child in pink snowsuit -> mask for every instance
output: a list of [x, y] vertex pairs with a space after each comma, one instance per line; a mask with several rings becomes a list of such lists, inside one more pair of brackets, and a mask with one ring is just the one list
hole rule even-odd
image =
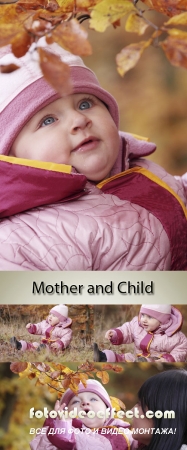
[[[110, 398], [107, 392], [99, 381], [92, 379], [86, 380], [86, 387], [80, 382], [77, 395], [71, 389], [67, 389], [61, 400], [56, 402], [55, 409], [62, 411], [66, 405], [68, 408], [68, 414], [74, 410], [74, 418], [70, 419], [70, 415], [67, 420], [55, 418], [57, 419], [47, 418], [44, 424], [45, 434], [37, 435], [30, 443], [31, 450], [84, 450], [113, 450], [117, 449], [122, 450], [132, 450], [137, 448], [137, 442], [133, 440], [129, 428], [129, 424], [120, 419], [110, 418], [112, 407]], [[90, 411], [91, 417], [87, 416]], [[50, 432], [53, 428], [54, 432]], [[63, 429], [63, 433], [59, 432]]]
[[[29, 53], [18, 59], [10, 53], [10, 49], [0, 49], [4, 54], [0, 62], [2, 66], [13, 63], [21, 68], [11, 73], [0, 73], [0, 190], [1, 194], [0, 211], [0, 270], [81, 271], [100, 271], [187, 270], [187, 187], [184, 179], [174, 177], [145, 157], [155, 151], [155, 144], [136, 137], [128, 133], [119, 131], [119, 116], [118, 105], [113, 97], [101, 87], [94, 73], [86, 67], [80, 58], [67, 52], [56, 44], [47, 45], [44, 38], [33, 45]], [[72, 89], [71, 94], [63, 96], [48, 84], [40, 69], [37, 50], [41, 47], [56, 55], [61, 61], [69, 66]]]
[[11, 342], [14, 347], [18, 350], [26, 351], [27, 350], [38, 350], [46, 347], [53, 351], [62, 350], [66, 348], [70, 344], [72, 337], [72, 332], [71, 328], [72, 320], [68, 316], [68, 306], [61, 304], [56, 306], [51, 309], [47, 318], [41, 322], [35, 324], [29, 323], [26, 326], [27, 331], [31, 334], [38, 335], [42, 336], [40, 345], [38, 342], [27, 342], [23, 340], [18, 341], [15, 337], [11, 338]]
[[130, 353], [118, 354], [111, 350], [104, 349], [103, 352], [98, 349], [97, 344], [95, 344], [95, 361], [102, 361], [117, 362], [121, 361], [126, 362], [130, 361], [134, 362], [139, 358], [142, 360], [152, 361], [156, 360], [164, 362], [184, 362], [187, 358], [187, 337], [180, 331], [182, 324], [182, 316], [178, 309], [169, 305], [163, 305], [142, 305], [140, 309], [140, 313], [138, 317], [134, 317], [130, 322], [126, 322], [120, 327], [108, 330], [105, 335], [105, 338], [109, 340], [113, 345], [117, 345], [134, 343], [135, 349], [134, 354]]

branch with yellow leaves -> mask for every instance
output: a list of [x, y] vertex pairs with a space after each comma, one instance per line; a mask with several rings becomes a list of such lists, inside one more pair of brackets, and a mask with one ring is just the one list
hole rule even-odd
[[[19, 0], [15, 3], [0, 5], [0, 47], [10, 44], [14, 55], [19, 58], [30, 52], [31, 45], [35, 43], [41, 69], [46, 79], [63, 95], [64, 89], [67, 94], [69, 73], [68, 66], [63, 63], [58, 56], [37, 46], [40, 37], [46, 37], [47, 46], [55, 42], [75, 55], [88, 56], [92, 54], [92, 48], [88, 38], [89, 33], [83, 28], [82, 23], [88, 19], [90, 29], [103, 34], [109, 26], [118, 27], [123, 25], [121, 19], [125, 18], [124, 32], [132, 33], [138, 37], [146, 34], [146, 38], [123, 48], [116, 56], [117, 71], [122, 76], [136, 65], [146, 48], [155, 46], [163, 50], [172, 65], [180, 67], [187, 68], [187, 0], [142, 0], [144, 8], [139, 7], [139, 0]], [[149, 19], [149, 15], [153, 10], [160, 14], [162, 24], [159, 26]], [[5, 73], [17, 70], [18, 66], [1, 66], [0, 70]], [[64, 74], [62, 78], [57, 76], [59, 72]], [[165, 20], [167, 15], [169, 19]]]

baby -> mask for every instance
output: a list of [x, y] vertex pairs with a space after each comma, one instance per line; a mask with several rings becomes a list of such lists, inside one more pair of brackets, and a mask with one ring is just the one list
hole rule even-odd
[[105, 338], [109, 340], [113, 345], [117, 345], [134, 343], [135, 349], [134, 354], [130, 353], [118, 354], [111, 350], [100, 351], [96, 343], [94, 347], [94, 361], [104, 361], [117, 362], [121, 361], [125, 362], [141, 360], [148, 361], [152, 361], [156, 360], [164, 362], [185, 362], [187, 359], [187, 338], [180, 330], [182, 323], [182, 316], [178, 309], [169, 305], [163, 305], [141, 305], [139, 317], [135, 317], [129, 322], [124, 323], [121, 327], [108, 330], [105, 335]]
[[11, 338], [11, 344], [18, 350], [26, 351], [27, 350], [39, 350], [43, 348], [48, 348], [53, 351], [65, 349], [70, 344], [72, 337], [72, 332], [71, 328], [72, 320], [68, 316], [68, 306], [61, 304], [56, 306], [55, 306], [50, 310], [49, 314], [46, 319], [41, 322], [35, 324], [29, 323], [26, 326], [27, 331], [31, 334], [38, 335], [42, 335], [41, 343], [35, 342], [27, 342], [23, 340], [18, 341], [15, 336]]
[[[99, 381], [92, 379], [86, 380], [86, 387], [80, 382], [77, 395], [71, 389], [67, 389], [61, 400], [56, 402], [55, 409], [61, 411], [68, 407], [68, 415], [72, 410], [74, 419], [46, 419], [44, 424], [45, 434], [37, 435], [30, 444], [31, 450], [39, 450], [43, 448], [50, 450], [60, 449], [65, 450], [78, 450], [87, 449], [112, 450], [116, 448], [128, 450], [137, 448], [137, 442], [133, 440], [129, 429], [129, 423], [122, 421], [124, 420], [110, 418], [112, 407], [111, 401], [107, 392]], [[78, 418], [74, 417], [77, 413]], [[53, 433], [49, 432], [53, 429]], [[63, 428], [63, 433], [60, 432]]]
[[[119, 116], [118, 107], [114, 98], [100, 86], [95, 74], [87, 68], [79, 57], [70, 54], [56, 44], [52, 44], [49, 49], [69, 65], [72, 85], [72, 94], [62, 97], [47, 83], [41, 72], [34, 52], [17, 59], [5, 49], [1, 49], [1, 64], [15, 63], [21, 68], [9, 74], [0, 73], [0, 130], [1, 134], [0, 153], [0, 187], [1, 191], [0, 228], [0, 270], [80, 270], [85, 271], [126, 270], [187, 270], [187, 189], [183, 178], [170, 176], [165, 170], [143, 157], [154, 152], [155, 145], [118, 130]], [[43, 38], [33, 45], [47, 46]]]

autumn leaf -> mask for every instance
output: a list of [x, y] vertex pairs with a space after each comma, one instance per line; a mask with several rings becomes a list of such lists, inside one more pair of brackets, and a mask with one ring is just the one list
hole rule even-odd
[[10, 44], [11, 40], [19, 33], [20, 33], [20, 30], [23, 26], [24, 20], [26, 19], [27, 15], [24, 14], [20, 16], [17, 12], [15, 4], [11, 5], [0, 5], [0, 47]]
[[28, 363], [26, 362], [12, 362], [10, 365], [10, 370], [14, 373], [18, 373], [22, 372], [26, 370], [28, 366]]
[[71, 379], [69, 378], [67, 378], [63, 380], [62, 379], [61, 384], [62, 386], [65, 390], [68, 389], [71, 382]]
[[143, 4], [144, 3], [156, 11], [169, 16], [173, 16], [180, 13], [182, 11], [187, 11], [187, 4], [186, 0], [169, 0], [171, 1], [165, 0], [142, 0]]
[[39, 372], [37, 373], [44, 372], [50, 371], [50, 366], [44, 363], [40, 362], [36, 363], [34, 363], [33, 366], [37, 368], [35, 369]]
[[61, 372], [62, 371], [55, 371], [51, 373], [51, 377], [52, 379], [56, 379], [60, 376]]
[[0, 65], [0, 73], [11, 73], [20, 68], [18, 67], [20, 66], [16, 66], [18, 65], [11, 63], [13, 64], [4, 65]]
[[160, 43], [160, 45], [164, 51], [168, 59], [174, 66], [186, 68], [187, 70], [187, 33], [184, 33], [186, 34], [186, 38], [184, 38], [184, 34], [181, 37], [181, 33], [179, 34], [180, 33], [177, 34], [173, 33], [173, 35], [168, 36], [164, 41]]
[[88, 11], [91, 7], [92, 8], [99, 3], [101, 3], [102, 0], [76, 0], [76, 9], [80, 10], [81, 9], [86, 9], [84, 10], [88, 9]]
[[132, 12], [128, 17], [125, 26], [125, 30], [129, 32], [133, 32], [139, 34], [137, 35], [142, 35], [148, 27], [149, 26], [144, 19], [145, 18], [140, 17], [136, 12]]
[[25, 55], [27, 52], [29, 48], [32, 43], [32, 39], [30, 35], [24, 30], [23, 30], [15, 36], [11, 42], [12, 51], [14, 55], [18, 58], [19, 58]]
[[123, 371], [124, 369], [122, 367], [115, 364], [116, 365], [114, 365], [112, 370], [117, 373], [119, 373]]
[[95, 30], [96, 31], [100, 32], [104, 32], [109, 25], [113, 23], [114, 23], [127, 14], [135, 9], [134, 5], [128, 0], [121, 1], [119, 0], [104, 0], [94, 7], [91, 13], [91, 18], [89, 22], [90, 28]]
[[88, 56], [92, 54], [92, 49], [90, 44], [87, 39], [87, 33], [84, 29], [78, 22], [76, 19], [73, 19], [69, 22], [65, 22], [61, 24], [57, 27], [55, 29], [52, 33], [53, 40], [63, 47], [67, 50], [76, 55]]
[[131, 44], [123, 49], [121, 51], [116, 57], [117, 69], [118, 73], [122, 76], [129, 70], [133, 68], [136, 65], [145, 49], [151, 44], [152, 40], [151, 39], [147, 41], [142, 41], [138, 43], [132, 44]]
[[109, 380], [109, 376], [107, 372], [103, 371], [98, 371], [97, 373], [96, 371], [96, 376], [101, 379], [103, 384], [107, 384]]
[[87, 386], [86, 382], [88, 379], [88, 375], [84, 373], [80, 373], [79, 375], [80, 381], [84, 386], [85, 388]]
[[69, 12], [67, 11], [71, 12], [69, 11], [73, 12], [75, 7], [75, 1], [73, 0], [57, 0], [58, 5], [63, 8], [64, 12]]
[[115, 408], [116, 411], [122, 410], [125, 411], [126, 409], [126, 407], [124, 403], [119, 399], [115, 397], [111, 397], [110, 395], [111, 404], [112, 402], [112, 407]]
[[187, 12], [185, 12], [180, 14], [179, 14], [173, 17], [163, 24], [166, 26], [171, 25], [187, 25]]
[[69, 65], [62, 62], [60, 57], [44, 49], [45, 48], [38, 47], [38, 51], [40, 59], [40, 66], [44, 76], [47, 81], [52, 85], [55, 90], [61, 94], [61, 96], [66, 96], [72, 94], [72, 86], [70, 78], [70, 69]]

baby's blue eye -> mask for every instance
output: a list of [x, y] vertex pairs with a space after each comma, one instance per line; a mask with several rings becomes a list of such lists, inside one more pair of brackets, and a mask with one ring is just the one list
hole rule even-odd
[[91, 101], [85, 100], [81, 102], [79, 106], [79, 109], [83, 110], [91, 108], [92, 104]]
[[42, 127], [52, 124], [54, 121], [55, 123], [55, 118], [51, 116], [50, 116], [46, 118], [42, 121], [41, 125]]
[[80, 400], [76, 400], [72, 401], [72, 404], [78, 403], [79, 401]]

